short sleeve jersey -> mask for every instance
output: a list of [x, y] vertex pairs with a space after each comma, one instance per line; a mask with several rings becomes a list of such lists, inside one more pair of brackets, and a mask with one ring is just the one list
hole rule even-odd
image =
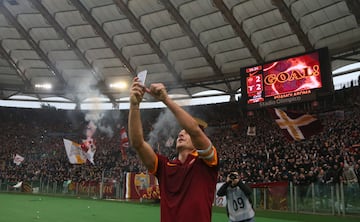
[[158, 179], [160, 188], [161, 208], [161, 222], [189, 222], [193, 221], [200, 222], [211, 222], [211, 212], [217, 180], [218, 172], [218, 159], [215, 147], [211, 147], [214, 151], [214, 156], [209, 160], [201, 159], [196, 151], [189, 155], [184, 163], [181, 163], [178, 159], [170, 160], [167, 157], [157, 154], [157, 159], [155, 169], [153, 173]]

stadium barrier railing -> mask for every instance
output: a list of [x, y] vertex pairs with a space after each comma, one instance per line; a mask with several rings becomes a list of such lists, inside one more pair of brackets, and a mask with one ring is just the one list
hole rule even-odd
[[[293, 212], [336, 215], [360, 215], [360, 187], [358, 183], [352, 184], [346, 184], [340, 183], [336, 184], [312, 183], [304, 185], [296, 185], [291, 182], [272, 182], [268, 183], [260, 183], [252, 185], [253, 193], [253, 204], [255, 209], [270, 210]], [[112, 199], [125, 200], [126, 180], [111, 178], [104, 174], [100, 181], [87, 180], [79, 181], [63, 181], [61, 182], [46, 180], [23, 182], [21, 187], [14, 187], [17, 183], [4, 180], [0, 180], [0, 192], [23, 192], [43, 194], [84, 197], [98, 199]], [[216, 199], [214, 205], [218, 205]]]
[[336, 183], [337, 184], [329, 183], [312, 183], [304, 185], [295, 185], [291, 182], [275, 182], [271, 183], [253, 184], [253, 200], [254, 208], [269, 210], [275, 210], [295, 212], [314, 213], [336, 215], [360, 215], [360, 185], [357, 183], [352, 184]]

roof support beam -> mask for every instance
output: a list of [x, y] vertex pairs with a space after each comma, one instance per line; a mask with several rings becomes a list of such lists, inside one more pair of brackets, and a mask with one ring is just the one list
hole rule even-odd
[[360, 55], [360, 48], [355, 48], [355, 47], [350, 51], [346, 52], [346, 50], [344, 53], [338, 54], [337, 55], [333, 54], [331, 57], [332, 60], [342, 60], [347, 61], [360, 62], [360, 59], [356, 58], [350, 58], [350, 57], [358, 55]]
[[25, 73], [18, 67], [16, 63], [13, 59], [7, 52], [3, 47], [1, 43], [0, 44], [0, 53], [9, 63], [16, 71], [18, 75], [22, 80], [25, 86], [25, 88], [33, 88], [33, 87], [30, 80], [26, 77]]
[[221, 12], [226, 19], [230, 24], [234, 30], [238, 35], [241, 39], [244, 44], [249, 50], [253, 57], [256, 59], [257, 63], [263, 63], [264, 61], [260, 54], [256, 48], [253, 44], [251, 40], [244, 30], [243, 31], [242, 25], [237, 22], [236, 19], [233, 14], [227, 7], [223, 1], [224, 0], [213, 0], [213, 1], [216, 6]]
[[345, 0], [346, 3], [349, 9], [354, 15], [358, 24], [359, 27], [360, 25], [360, 2], [357, 0]]
[[114, 0], [114, 2], [117, 6], [125, 15], [128, 19], [141, 34], [142, 34], [146, 41], [152, 48], [160, 58], [162, 61], [173, 75], [176, 80], [180, 82], [181, 78], [172, 65], [168, 59], [158, 46], [138, 19], [132, 12], [128, 7], [127, 3], [126, 5], [122, 0]]
[[19, 33], [22, 38], [26, 40], [31, 47], [37, 52], [40, 57], [50, 68], [55, 74], [55, 75], [62, 85], [62, 87], [66, 86], [66, 82], [63, 77], [62, 75], [56, 67], [52, 64], [50, 60], [35, 41], [34, 41], [32, 37], [22, 26], [12, 14], [6, 7], [3, 0], [1, 0], [0, 5], [0, 13], [2, 13], [6, 18], [16, 29]]
[[292, 30], [304, 47], [306, 51], [310, 51], [314, 50], [314, 48], [307, 36], [301, 28], [295, 17], [293, 15], [290, 10], [286, 4], [283, 0], [272, 0], [272, 4], [276, 6], [284, 19], [287, 21]]
[[108, 46], [112, 51], [120, 60], [126, 67], [134, 76], [136, 75], [136, 71], [135, 70], [131, 65], [130, 63], [117, 47], [110, 37], [106, 33], [103, 28], [96, 20], [86, 8], [80, 0], [71, 0], [71, 2], [84, 17], [89, 23], [100, 37], [105, 41]]
[[[151, 37], [147, 31], [143, 26], [141, 23], [128, 7], [122, 0], [114, 0], [114, 2], [118, 7], [126, 16], [129, 20], [144, 37], [146, 41], [152, 48], [156, 53], [162, 61], [178, 83], [182, 83], [182, 80], [179, 73], [177, 73], [177, 72], [166, 56], [161, 50], [159, 46], [156, 43]], [[191, 94], [186, 87], [187, 94], [188, 93], [191, 97]]]
[[[96, 77], [99, 85], [104, 85], [104, 79], [102, 75], [96, 72], [92, 66], [84, 55], [80, 50], [75, 43], [67, 33], [50, 13], [42, 4], [39, 0], [30, 0], [33, 5], [49, 23], [57, 32], [70, 46], [74, 51], [75, 53], [83, 63], [87, 69], [91, 70], [92, 72], [96, 74], [95, 79]], [[111, 95], [107, 94], [108, 97], [112, 103], [116, 103], [116, 102], [115, 98]]]
[[[198, 87], [209, 88], [208, 86], [210, 85], [221, 84], [226, 84], [224, 83], [229, 82], [240, 81], [241, 76], [240, 78], [239, 72], [231, 72], [233, 73], [228, 73], [227, 76], [226, 80], [223, 79], [218, 76], [214, 76], [206, 78], [207, 79], [202, 78], [198, 78], [189, 80], [180, 84], [174, 84], [173, 82], [165, 83], [168, 87], [169, 89], [188, 88]], [[234, 93], [234, 91], [232, 92], [227, 92], [230, 94]]]
[[360, 53], [360, 42], [359, 40], [358, 45], [359, 46], [355, 47], [355, 44], [353, 48], [350, 49], [346, 48], [345, 47], [346, 51], [341, 52], [337, 51], [339, 52], [333, 52], [329, 53], [333, 56], [332, 57], [346, 58], [352, 56], [359, 55]]
[[331, 57], [332, 60], [340, 60], [347, 61], [356, 62], [360, 62], [360, 59], [351, 58], [341, 57]]
[[202, 56], [203, 56], [214, 71], [216, 75], [223, 77], [224, 81], [226, 84], [229, 92], [233, 91], [232, 90], [231, 85], [227, 82], [225, 77], [223, 73], [219, 67], [217, 65], [215, 61], [211, 56], [207, 50], [185, 20], [180, 14], [179, 12], [173, 5], [170, 1], [164, 0], [160, 0], [161, 2], [172, 16], [178, 23], [180, 26], [189, 37], [192, 41], [200, 52]]
[[330, 55], [333, 56], [339, 56], [345, 53], [346, 55], [349, 52], [355, 52], [355, 53], [360, 51], [360, 39], [359, 41], [348, 44], [340, 48], [333, 49], [329, 49]]

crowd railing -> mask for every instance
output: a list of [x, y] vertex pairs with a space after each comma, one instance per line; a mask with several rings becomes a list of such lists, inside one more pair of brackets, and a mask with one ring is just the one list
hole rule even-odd
[[[304, 185], [296, 185], [291, 182], [273, 182], [252, 184], [253, 205], [255, 209], [282, 211], [300, 213], [329, 214], [327, 215], [356, 215], [360, 216], [360, 187], [358, 183], [351, 184], [337, 183], [312, 183]], [[85, 197], [96, 199], [115, 199], [120, 200], [133, 199], [142, 200], [144, 196], [149, 199], [157, 199], [160, 197], [150, 194], [155, 191], [154, 184], [150, 184], [146, 182], [149, 175], [143, 174], [127, 173], [127, 179], [119, 180], [103, 177], [101, 181], [86, 180], [80, 181], [72, 181], [68, 180], [60, 182], [47, 180], [31, 181], [23, 181], [19, 187], [17, 183], [4, 180], [0, 180], [0, 192], [23, 192], [39, 194]], [[213, 205], [223, 206], [226, 201], [221, 197], [216, 197]], [[128, 196], [128, 189], [134, 190], [135, 197]], [[145, 192], [141, 192], [140, 188], [145, 190]]]
[[336, 215], [360, 215], [360, 185], [357, 183], [347, 184], [341, 183], [311, 183], [304, 185], [295, 185], [291, 182], [275, 182], [271, 183], [252, 184], [253, 190], [253, 199], [254, 209], [275, 210], [295, 212], [314, 213]]

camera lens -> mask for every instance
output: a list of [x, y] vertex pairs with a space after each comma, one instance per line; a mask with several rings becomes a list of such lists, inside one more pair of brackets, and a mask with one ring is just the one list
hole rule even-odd
[[237, 175], [235, 174], [231, 174], [230, 173], [229, 178], [233, 180], [237, 178]]

